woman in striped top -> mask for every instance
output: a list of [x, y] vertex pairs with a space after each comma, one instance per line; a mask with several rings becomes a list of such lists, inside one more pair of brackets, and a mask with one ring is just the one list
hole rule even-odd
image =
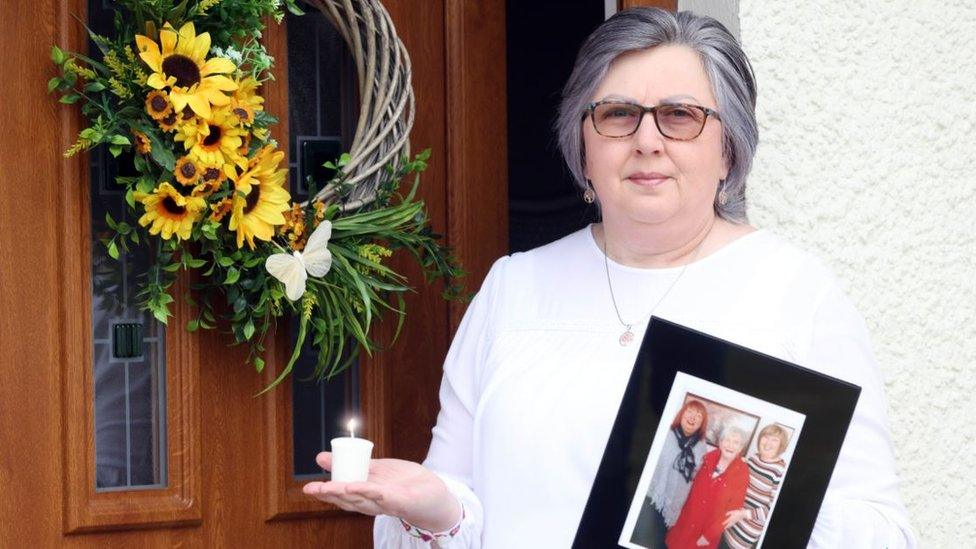
[[769, 424], [761, 430], [757, 442], [757, 453], [750, 456], [747, 460], [750, 476], [743, 508], [728, 512], [724, 522], [725, 532], [718, 549], [747, 549], [755, 547], [765, 528], [773, 503], [786, 469], [786, 463], [781, 457], [789, 444], [789, 436], [783, 428], [775, 424]]

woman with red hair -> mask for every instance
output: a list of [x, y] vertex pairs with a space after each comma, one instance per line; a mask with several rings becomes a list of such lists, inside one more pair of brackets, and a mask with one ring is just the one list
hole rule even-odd
[[726, 424], [720, 434], [718, 448], [705, 455], [702, 465], [696, 474], [686, 501], [676, 522], [666, 536], [667, 549], [693, 549], [702, 548], [715, 549], [722, 538], [725, 517], [730, 511], [742, 508], [749, 479], [749, 468], [741, 457], [750, 437], [740, 428]]
[[666, 532], [675, 524], [691, 488], [691, 483], [706, 451], [705, 439], [708, 415], [704, 404], [698, 400], [688, 399], [676, 415], [673, 421], [653, 475], [651, 483], [631, 538], [632, 543], [655, 548], [663, 546]]

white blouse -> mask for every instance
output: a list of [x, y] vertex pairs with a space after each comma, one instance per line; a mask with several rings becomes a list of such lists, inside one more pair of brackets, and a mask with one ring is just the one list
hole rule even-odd
[[[611, 302], [603, 255], [588, 227], [548, 245], [497, 260], [464, 317], [445, 360], [438, 416], [425, 466], [439, 474], [462, 503], [467, 514], [450, 548], [570, 548], [641, 342], [624, 347], [617, 342], [622, 330]], [[864, 322], [825, 264], [768, 231], [760, 230], [741, 237], [713, 253], [688, 265], [654, 315], [860, 385], [862, 392], [810, 542], [810, 548], [914, 547], [916, 542], [900, 499], [882, 382]], [[639, 269], [610, 262], [609, 269], [620, 314], [639, 338], [647, 325], [649, 313], [683, 268]], [[374, 542], [378, 548], [426, 548], [430, 544], [407, 535], [398, 519], [380, 515], [374, 523]]]

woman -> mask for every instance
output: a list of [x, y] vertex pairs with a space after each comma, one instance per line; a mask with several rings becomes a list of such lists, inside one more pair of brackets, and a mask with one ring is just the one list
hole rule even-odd
[[[650, 9], [622, 10], [597, 28], [583, 45], [564, 91], [557, 129], [563, 154], [587, 201], [598, 201], [603, 220], [548, 245], [497, 260], [467, 311], [445, 360], [438, 419], [424, 464], [391, 459], [373, 460], [368, 483], [307, 483], [305, 493], [345, 509], [378, 516], [373, 530], [377, 547], [428, 547], [427, 537], [462, 548], [570, 547], [640, 345], [633, 335], [643, 333], [652, 314], [858, 384], [863, 390], [813, 535], [813, 547], [852, 547], [851, 539], [900, 548], [914, 543], [898, 493], [882, 387], [862, 320], [824, 265], [781, 239], [746, 223], [745, 183], [757, 141], [754, 79], [744, 52], [723, 26], [709, 18]], [[332, 456], [322, 452], [317, 463], [329, 470]]]
[[687, 500], [677, 520], [666, 536], [667, 549], [693, 549], [700, 547], [715, 549], [722, 537], [724, 528], [723, 521], [728, 512], [742, 507], [749, 479], [748, 468], [741, 457], [750, 437], [741, 429], [727, 423], [720, 432], [718, 448], [706, 454], [701, 467], [695, 477]]
[[707, 412], [703, 404], [696, 400], [688, 400], [676, 415], [659, 457], [652, 478], [649, 489], [631, 537], [632, 542], [645, 547], [663, 547], [665, 534], [675, 523], [688, 495], [692, 480], [699, 467], [706, 452]]
[[730, 511], [723, 522], [725, 530], [719, 549], [749, 549], [755, 547], [763, 533], [770, 513], [772, 505], [786, 469], [786, 463], [781, 457], [789, 443], [789, 436], [783, 428], [775, 424], [769, 424], [761, 430], [756, 446], [756, 452], [747, 459], [749, 471], [749, 482], [743, 507]]

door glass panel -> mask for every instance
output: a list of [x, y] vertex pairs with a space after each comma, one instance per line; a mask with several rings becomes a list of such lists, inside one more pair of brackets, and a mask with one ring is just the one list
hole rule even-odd
[[[312, 176], [319, 186], [332, 175], [321, 167], [322, 163], [335, 160], [349, 146], [356, 122], [357, 108], [356, 77], [353, 62], [341, 37], [324, 15], [310, 7], [304, 16], [288, 15], [286, 20], [288, 55], [287, 62], [289, 90], [288, 97], [290, 187], [294, 202], [306, 200], [309, 196], [308, 176]], [[342, 374], [327, 382], [310, 379], [314, 369], [317, 354], [307, 342], [292, 374], [293, 436], [293, 474], [298, 478], [322, 475], [314, 459], [318, 452], [329, 448], [330, 439], [341, 434], [345, 417], [359, 414], [359, 381], [360, 371], [358, 360]], [[292, 344], [296, 341], [297, 321], [291, 323]]]
[[[136, 294], [139, 290], [140, 274], [147, 271], [152, 255], [145, 247], [130, 244], [128, 253], [121, 249], [118, 261], [110, 257], [102, 240], [113, 235], [105, 220], [107, 213], [116, 221], [136, 225], [124, 198], [123, 188], [114, 182], [117, 175], [133, 175], [132, 157], [113, 158], [102, 146], [90, 153], [91, 244], [93, 359], [95, 425], [95, 484], [99, 491], [165, 487], [165, 328], [148, 313], [139, 310]], [[114, 11], [104, 0], [89, 0], [88, 24], [96, 33], [111, 36]], [[97, 53], [97, 48], [90, 44], [89, 51]]]

